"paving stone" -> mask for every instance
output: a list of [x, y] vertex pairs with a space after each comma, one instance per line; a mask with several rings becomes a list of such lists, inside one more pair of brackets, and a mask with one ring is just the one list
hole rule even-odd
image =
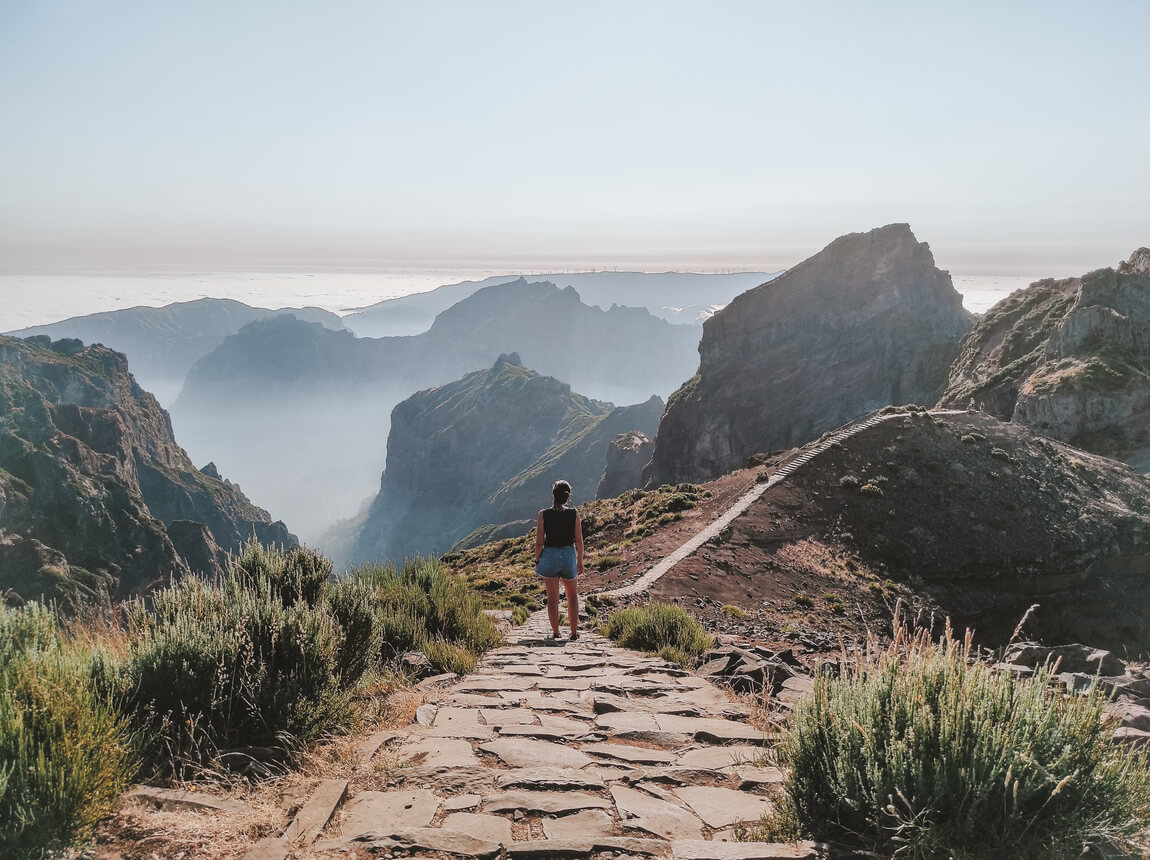
[[405, 744], [397, 751], [400, 762], [409, 762], [424, 768], [454, 768], [477, 767], [480, 763], [467, 740], [423, 736], [416, 740]]
[[258, 842], [242, 855], [241, 860], [287, 860], [292, 850], [291, 844], [282, 838], [274, 837], [266, 837]]
[[526, 767], [500, 772], [497, 780], [499, 787], [504, 789], [523, 788], [532, 790], [601, 789], [604, 785], [602, 775], [590, 769], [583, 769], [552, 767]]
[[474, 693], [479, 692], [496, 692], [494, 693], [525, 691], [535, 686], [536, 682], [534, 678], [513, 677], [509, 676], [505, 677], [472, 676], [459, 683], [455, 688], [456, 692]]
[[659, 727], [655, 715], [629, 712], [618, 712], [596, 716], [595, 723], [615, 737], [642, 741], [669, 747], [676, 747], [689, 743], [691, 734], [667, 731]]
[[358, 746], [356, 751], [357, 767], [361, 769], [366, 768], [380, 748], [387, 742], [395, 738], [403, 736], [402, 733], [390, 730], [385, 730], [373, 734]]
[[782, 688], [803, 694], [813, 694], [815, 688], [813, 679], [808, 676], [798, 675], [785, 679], [782, 684]]
[[387, 776], [390, 788], [414, 788], [432, 784], [439, 795], [469, 794], [484, 795], [494, 789], [497, 775], [503, 771], [477, 764], [469, 767], [401, 767], [390, 772]]
[[761, 756], [762, 752], [761, 748], [743, 745], [707, 747], [688, 750], [680, 754], [677, 764], [681, 767], [720, 770], [737, 766], [747, 766]]
[[[441, 700], [441, 704], [447, 704], [475, 708], [499, 708], [505, 701], [501, 696], [495, 693], [484, 695], [473, 693], [458, 693], [452, 692]], [[521, 692], [514, 695], [523, 695]]]
[[438, 708], [435, 704], [425, 704], [416, 708], [414, 719], [415, 723], [421, 726], [430, 726], [434, 722]]
[[[465, 833], [433, 827], [397, 828], [389, 833], [384, 831], [362, 834], [355, 842], [370, 842], [374, 854], [387, 853], [401, 849], [406, 852], [432, 852], [485, 859], [498, 857], [503, 849], [500, 843], [483, 840]], [[346, 851], [347, 842], [332, 845], [338, 850], [341, 846]]]
[[720, 743], [743, 741], [765, 744], [778, 739], [778, 733], [768, 733], [742, 722], [722, 719], [681, 717], [670, 715], [656, 715], [655, 719], [660, 729], [667, 732], [689, 734], [697, 739]]
[[468, 708], [447, 707], [438, 709], [432, 727], [426, 736], [452, 738], [464, 738], [482, 740], [491, 739], [494, 735], [492, 728], [479, 723], [479, 710]]
[[574, 814], [561, 817], [544, 819], [542, 825], [545, 836], [550, 840], [575, 839], [610, 835], [614, 830], [614, 821], [608, 813], [594, 809], [580, 811]]
[[591, 762], [591, 758], [578, 750], [554, 743], [520, 738], [501, 738], [479, 746], [481, 750], [495, 754], [511, 767], [564, 767], [579, 768]]
[[543, 678], [538, 681], [537, 685], [539, 690], [544, 691], [579, 691], [591, 689], [592, 681], [586, 678]]
[[705, 787], [682, 787], [674, 790], [675, 794], [711, 828], [720, 828], [732, 825], [740, 821], [752, 822], [757, 821], [772, 809], [771, 803], [765, 798], [748, 793], [725, 788]]
[[589, 717], [593, 715], [589, 707], [581, 702], [573, 702], [553, 696], [532, 692], [525, 694], [504, 694], [508, 696], [507, 701], [513, 701], [522, 706], [538, 712], [551, 712], [572, 715]]
[[447, 798], [443, 802], [444, 811], [451, 812], [464, 811], [476, 808], [481, 803], [481, 796], [478, 794], [465, 794]]
[[456, 812], [446, 816], [441, 826], [446, 830], [452, 830], [470, 835], [483, 841], [500, 843], [505, 846], [512, 843], [511, 822], [505, 818], [493, 815], [475, 814], [464, 812]]
[[784, 781], [784, 775], [778, 768], [770, 767], [736, 767], [735, 772], [740, 781], [739, 789], [744, 791], [756, 788], [760, 786], [780, 784]]
[[673, 697], [659, 697], [632, 699], [609, 693], [596, 692], [593, 697], [592, 708], [596, 714], [619, 712], [661, 713], [695, 717], [702, 716], [704, 712], [698, 705], [680, 701]]
[[673, 860], [816, 860], [818, 855], [814, 842], [780, 843], [742, 842], [689, 840], [675, 840], [671, 843]]
[[180, 809], [189, 809], [240, 814], [251, 813], [251, 808], [242, 802], [205, 792], [159, 788], [148, 786], [138, 786], [125, 795], [128, 799], [135, 800], [161, 807]]
[[337, 779], [322, 780], [305, 804], [301, 807], [283, 834], [283, 838], [298, 844], [309, 844], [317, 838], [347, 794], [348, 784], [347, 780]]
[[414, 790], [379, 792], [371, 791], [360, 792], [346, 803], [341, 828], [346, 837], [356, 837], [366, 833], [377, 832], [391, 833], [393, 828], [425, 827], [432, 821], [439, 807], [439, 799], [430, 790], [418, 789]]
[[594, 727], [583, 724], [577, 724], [578, 728], [574, 731], [544, 726], [524, 725], [509, 725], [501, 727], [499, 731], [500, 737], [516, 737], [535, 738], [557, 742], [581, 738], [594, 731]]
[[519, 842], [507, 847], [507, 860], [528, 860], [550, 858], [581, 858], [597, 852], [626, 852], [631, 854], [652, 855], [661, 854], [666, 851], [667, 844], [664, 840], [628, 837], [590, 836], [572, 839], [548, 839]]
[[539, 666], [528, 663], [524, 664], [505, 664], [497, 670], [492, 670], [493, 673], [497, 671], [513, 676], [542, 676], [542, 670]]
[[485, 708], [480, 711], [481, 717], [488, 726], [530, 725], [535, 722], [536, 717], [533, 711], [527, 708], [513, 707], [514, 708], [498, 709]]
[[618, 760], [633, 764], [650, 764], [654, 765], [675, 763], [677, 754], [663, 750], [658, 750], [622, 744], [605, 743], [583, 744], [580, 749], [585, 753]]
[[662, 838], [702, 838], [702, 824], [694, 814], [680, 806], [638, 790], [621, 786], [612, 786], [610, 791], [620, 816], [620, 823], [625, 827], [639, 829]]
[[564, 814], [592, 808], [609, 809], [611, 805], [606, 799], [582, 792], [574, 791], [508, 791], [485, 798], [482, 808], [488, 812], [514, 812], [518, 810], [527, 813]]
[[595, 729], [593, 722], [589, 716], [584, 720], [550, 714], [539, 714], [540, 723], [545, 727], [571, 732], [577, 732], [586, 733]]

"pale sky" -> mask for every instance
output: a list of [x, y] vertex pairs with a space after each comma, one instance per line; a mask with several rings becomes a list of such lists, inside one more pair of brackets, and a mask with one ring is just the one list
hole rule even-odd
[[842, 234], [903, 220], [956, 272], [1074, 274], [1114, 262], [1150, 241], [1150, 2], [1140, 0], [745, 2], [579, 2], [175, 0], [0, 0], [0, 267], [83, 265], [453, 266], [777, 269], [792, 264]]

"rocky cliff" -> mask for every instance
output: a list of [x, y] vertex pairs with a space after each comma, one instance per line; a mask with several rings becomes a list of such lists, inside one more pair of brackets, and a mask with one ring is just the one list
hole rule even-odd
[[576, 501], [591, 497], [602, 473], [610, 441], [626, 430], [653, 432], [664, 404], [656, 396], [639, 405], [620, 408], [573, 393], [569, 385], [525, 368], [517, 354], [500, 356], [489, 370], [475, 372], [447, 385], [417, 393], [395, 407], [387, 444], [387, 459], [378, 494], [367, 515], [351, 553], [353, 560], [403, 559], [407, 554], [444, 552], [479, 526], [529, 519], [549, 503], [551, 483], [562, 476], [573, 483]]
[[275, 512], [311, 541], [336, 519], [348, 516], [377, 491], [392, 408], [418, 390], [445, 384], [491, 364], [501, 354], [516, 351], [527, 365], [591, 397], [615, 403], [633, 403], [672, 391], [694, 368], [699, 327], [673, 325], [641, 309], [614, 306], [607, 311], [584, 304], [575, 290], [521, 280], [481, 289], [440, 314], [429, 331], [415, 337], [363, 338], [284, 318], [252, 323], [197, 364], [172, 412], [180, 437], [194, 457], [214, 459], [260, 499], [276, 500]]
[[1047, 436], [1129, 463], [1142, 472], [1150, 471], [1150, 249], [1141, 248], [1119, 267], [1097, 270], [1078, 278], [1040, 281], [998, 303], [979, 320], [965, 340], [940, 403], [946, 407], [966, 407], [972, 399], [993, 416], [1032, 427]]
[[69, 600], [104, 590], [117, 597], [137, 592], [151, 583], [188, 572], [217, 573], [223, 555], [254, 535], [263, 542], [290, 545], [296, 542], [281, 522], [273, 523], [267, 513], [251, 504], [235, 485], [220, 479], [213, 469], [197, 470], [175, 440], [167, 413], [131, 377], [125, 356], [102, 347], [84, 347], [80, 340], [17, 339], [0, 336], [0, 591], [9, 589], [21, 600], [44, 596]]
[[161, 404], [169, 404], [175, 400], [188, 371], [198, 359], [215, 349], [226, 337], [250, 322], [286, 314], [336, 330], [343, 328], [339, 316], [318, 308], [290, 308], [274, 310], [253, 307], [230, 299], [205, 298], [193, 301], [174, 303], [159, 308], [137, 307], [76, 317], [47, 325], [29, 328], [9, 333], [13, 337], [47, 336], [53, 339], [76, 338], [88, 344], [102, 344], [127, 355], [134, 374], [142, 387], [156, 395]]
[[704, 323], [698, 372], [672, 395], [659, 429], [648, 477], [656, 484], [711, 478], [741, 466], [752, 453], [792, 447], [886, 404], [933, 403], [945, 386], [949, 367], [972, 321], [948, 275], [936, 268], [928, 245], [917, 241], [907, 224], [892, 224], [867, 233], [845, 235], [775, 280], [744, 293]]
[[608, 447], [605, 465], [596, 493], [596, 498], [606, 498], [615, 497], [626, 490], [641, 487], [643, 482], [642, 476], [643, 470], [650, 461], [654, 445], [648, 435], [640, 431], [621, 434], [615, 438]]

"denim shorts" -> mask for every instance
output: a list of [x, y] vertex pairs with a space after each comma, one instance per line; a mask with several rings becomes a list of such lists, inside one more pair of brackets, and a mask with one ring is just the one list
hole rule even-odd
[[544, 578], [560, 577], [567, 580], [574, 580], [577, 575], [577, 558], [574, 544], [564, 547], [545, 547], [536, 566], [537, 575]]

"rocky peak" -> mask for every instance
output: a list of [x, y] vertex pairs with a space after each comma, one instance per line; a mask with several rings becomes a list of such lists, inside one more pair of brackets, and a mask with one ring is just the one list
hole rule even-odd
[[[100, 346], [75, 348], [78, 341], [48, 342], [42, 336], [25, 341], [0, 336], [0, 506], [4, 514], [0, 529], [0, 591], [8, 587], [25, 600], [43, 595], [68, 600], [102, 588], [119, 595], [133, 593], [159, 578], [194, 570], [215, 574], [219, 564], [190, 568], [189, 560], [219, 559], [224, 551], [234, 551], [253, 533], [266, 542], [295, 543], [285, 527], [251, 504], [237, 488], [195, 468], [175, 440], [167, 413], [132, 379], [124, 356]], [[169, 534], [167, 527], [177, 521], [188, 521]]]
[[739, 466], [753, 453], [792, 447], [884, 405], [914, 402], [932, 404], [945, 385], [949, 365], [972, 321], [947, 273], [936, 268], [928, 245], [917, 240], [907, 224], [891, 224], [868, 232], [843, 236], [778, 278], [744, 293], [704, 322], [698, 373], [671, 397], [658, 433], [649, 477], [658, 484], [712, 478]]
[[1119, 273], [1141, 275], [1145, 277], [1150, 277], [1150, 248], [1145, 247], [1141, 247], [1134, 251], [1128, 260], [1120, 263], [1118, 269]]

